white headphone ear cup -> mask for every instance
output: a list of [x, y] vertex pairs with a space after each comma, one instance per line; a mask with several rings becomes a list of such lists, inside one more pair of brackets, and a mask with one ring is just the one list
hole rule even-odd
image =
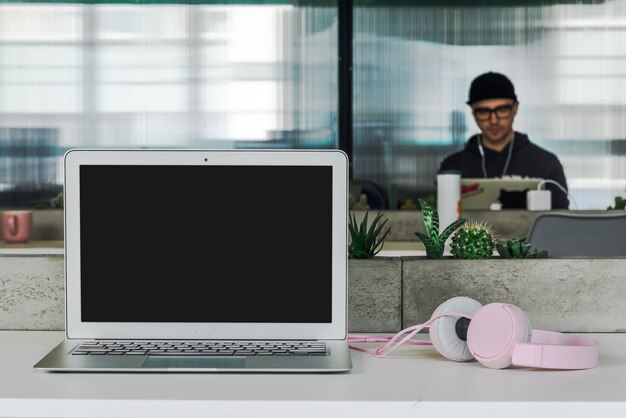
[[[462, 317], [456, 316], [447, 316], [437, 319], [431, 326], [429, 330], [430, 339], [433, 345], [438, 352], [448, 359], [460, 362], [465, 362], [475, 360], [467, 347], [467, 342], [459, 337], [456, 332], [456, 323]], [[462, 313], [471, 317], [482, 308], [482, 304], [475, 300], [468, 297], [454, 297], [441, 304], [435, 311], [431, 317], [435, 317], [447, 313]]]

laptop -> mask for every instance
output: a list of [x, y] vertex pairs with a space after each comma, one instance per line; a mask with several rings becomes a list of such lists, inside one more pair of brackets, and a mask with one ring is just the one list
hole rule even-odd
[[348, 162], [345, 153], [335, 150], [99, 150], [69, 150], [64, 158], [66, 314], [66, 339], [33, 367], [41, 370], [79, 372], [338, 372], [352, 369], [347, 342], [347, 206]]
[[539, 178], [510, 176], [499, 178], [461, 178], [461, 197], [462, 209], [467, 210], [489, 210], [492, 204], [498, 202], [500, 198], [502, 189], [506, 192], [520, 192], [528, 190], [536, 190], [543, 179]]

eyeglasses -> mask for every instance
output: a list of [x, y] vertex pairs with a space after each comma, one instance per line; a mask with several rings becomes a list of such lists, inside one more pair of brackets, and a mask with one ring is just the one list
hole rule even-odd
[[511, 117], [513, 112], [513, 105], [503, 105], [493, 109], [487, 108], [477, 108], [473, 109], [473, 113], [476, 119], [480, 121], [485, 121], [491, 118], [492, 113], [494, 113], [498, 119], [507, 119]]

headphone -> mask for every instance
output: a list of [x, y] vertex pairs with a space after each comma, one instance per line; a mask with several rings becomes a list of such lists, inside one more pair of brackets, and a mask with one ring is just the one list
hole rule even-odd
[[[597, 341], [563, 333], [532, 329], [527, 315], [517, 306], [506, 303], [493, 303], [483, 306], [475, 300], [467, 297], [455, 297], [446, 301], [438, 307], [427, 322], [409, 327], [392, 336], [348, 337], [348, 343], [357, 343], [386, 342], [374, 351], [371, 351], [350, 345], [352, 349], [369, 353], [379, 357], [384, 356], [402, 344], [423, 345], [432, 345], [443, 356], [453, 361], [464, 362], [475, 360], [488, 368], [500, 369], [512, 366], [553, 369], [590, 369], [597, 365], [599, 347]], [[429, 327], [430, 342], [413, 340], [413, 336], [425, 327]]]

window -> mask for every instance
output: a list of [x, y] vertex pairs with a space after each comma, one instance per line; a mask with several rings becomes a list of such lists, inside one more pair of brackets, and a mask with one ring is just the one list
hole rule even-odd
[[162, 5], [0, 4], [0, 164], [0, 206], [29, 205], [46, 201], [62, 189], [62, 156], [67, 149], [75, 147], [230, 148], [287, 147], [292, 148], [337, 148], [337, 6], [306, 7], [289, 4], [261, 5]]

